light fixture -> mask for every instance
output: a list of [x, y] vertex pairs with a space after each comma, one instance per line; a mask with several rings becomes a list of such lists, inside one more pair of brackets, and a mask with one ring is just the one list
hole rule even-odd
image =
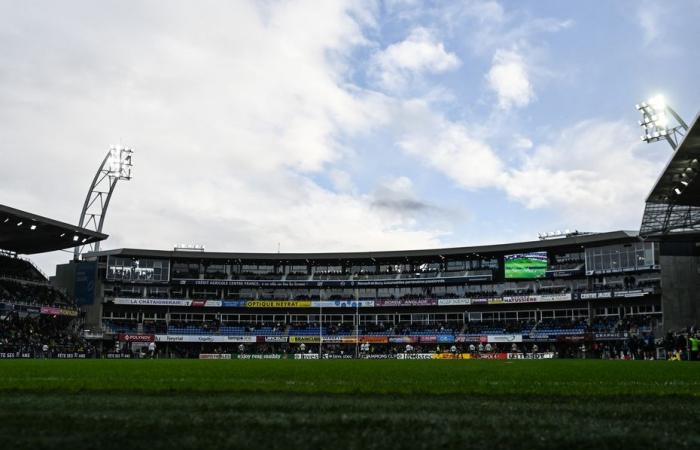
[[[640, 139], [648, 143], [655, 142], [663, 139], [667, 141], [675, 151], [679, 141], [679, 137], [684, 134], [681, 130], [687, 132], [688, 126], [672, 108], [668, 106], [663, 96], [657, 95], [647, 101], [635, 105], [635, 107], [642, 115], [642, 120], [638, 121], [639, 125], [643, 128], [644, 132]], [[674, 118], [677, 125], [673, 126], [670, 121], [669, 115]]]
[[30, 230], [34, 231], [35, 229], [36, 231], [37, 226], [35, 225], [31, 225], [30, 228]]
[[119, 147], [112, 147], [109, 151], [109, 156], [107, 162], [107, 171], [110, 177], [118, 178], [121, 180], [130, 180], [132, 176], [132, 167], [133, 169], [132, 158], [133, 150]]
[[674, 193], [675, 191], [676, 195], [681, 195], [682, 191], [677, 187], [675, 188], [674, 189]]

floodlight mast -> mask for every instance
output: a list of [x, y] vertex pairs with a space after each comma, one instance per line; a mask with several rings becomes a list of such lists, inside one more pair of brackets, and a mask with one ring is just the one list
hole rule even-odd
[[[638, 122], [645, 132], [641, 139], [648, 143], [656, 142], [663, 139], [667, 141], [674, 151], [676, 150], [680, 139], [688, 132], [688, 126], [682, 119], [665, 101], [662, 96], [656, 96], [646, 101], [635, 105], [636, 109], [642, 114], [642, 119]], [[668, 115], [671, 115], [678, 125], [673, 126], [669, 126], [669, 120]]]
[[[79, 223], [80, 227], [102, 232], [104, 222], [109, 204], [116, 185], [119, 180], [129, 181], [132, 176], [132, 158], [133, 150], [121, 147], [111, 147], [108, 151], [92, 181], [81, 212]], [[99, 251], [100, 242], [83, 245], [81, 241], [74, 249], [74, 260], [78, 260], [81, 254], [86, 251]]]

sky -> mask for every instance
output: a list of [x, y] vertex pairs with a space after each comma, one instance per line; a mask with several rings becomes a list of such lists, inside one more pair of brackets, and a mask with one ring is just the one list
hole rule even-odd
[[[535, 240], [538, 232], [557, 230], [606, 231], [639, 228], [644, 200], [671, 154], [669, 145], [641, 143], [634, 104], [660, 92], [687, 122], [697, 114], [700, 100], [697, 78], [700, 68], [700, 0], [582, 2], [461, 0], [426, 2], [412, 0], [284, 1], [0, 1], [0, 203], [76, 225], [90, 181], [110, 145], [134, 148], [133, 180], [118, 184], [102, 231], [110, 235], [102, 249], [125, 247], [171, 249], [175, 243], [203, 244], [211, 251], [302, 252], [432, 248]], [[55, 252], [31, 257], [50, 275], [56, 264], [70, 260], [70, 253]]]

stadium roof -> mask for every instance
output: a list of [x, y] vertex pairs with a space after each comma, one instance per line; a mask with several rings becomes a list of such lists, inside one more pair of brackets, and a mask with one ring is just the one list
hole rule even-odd
[[[682, 176], [689, 168], [696, 174], [700, 171], [700, 122], [696, 116], [687, 133], [679, 144], [677, 149], [668, 163], [648, 197], [646, 202], [653, 203], [673, 203], [679, 205], [700, 206], [700, 179], [696, 176], [689, 178], [687, 187], [681, 184]], [[676, 188], [680, 190], [680, 194], [676, 193]]]
[[268, 261], [307, 261], [311, 262], [328, 261], [361, 260], [369, 261], [378, 260], [390, 261], [433, 260], [447, 259], [451, 256], [472, 255], [493, 256], [503, 254], [554, 249], [580, 249], [583, 245], [596, 244], [601, 245], [632, 241], [639, 237], [637, 231], [616, 231], [603, 233], [580, 234], [561, 238], [514, 243], [478, 246], [435, 249], [359, 252], [323, 253], [234, 253], [216, 252], [155, 250], [126, 248], [102, 251], [86, 254], [86, 258], [109, 255], [114, 256], [168, 258], [215, 259], [229, 260]]
[[643, 236], [666, 236], [670, 233], [700, 232], [700, 175], [700, 125], [699, 116], [696, 116], [684, 137], [673, 154], [647, 199], [639, 233]]
[[32, 254], [70, 248], [78, 244], [82, 245], [107, 239], [107, 235], [16, 209], [0, 204], [0, 249], [22, 254]]

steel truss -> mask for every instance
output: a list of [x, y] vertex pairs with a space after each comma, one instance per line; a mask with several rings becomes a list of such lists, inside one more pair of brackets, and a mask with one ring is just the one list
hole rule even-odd
[[644, 214], [640, 230], [640, 235], [645, 236], [656, 234], [666, 234], [674, 232], [696, 231], [700, 232], [700, 207], [667, 203], [646, 203]]
[[[110, 148], [102, 162], [92, 181], [81, 212], [79, 223], [79, 227], [101, 232], [113, 192], [118, 181], [131, 179], [131, 172], [132, 164], [131, 160], [132, 150], [123, 148]], [[93, 251], [99, 251], [100, 241], [84, 245], [81, 241], [74, 249], [74, 259], [78, 260], [82, 253]]]

